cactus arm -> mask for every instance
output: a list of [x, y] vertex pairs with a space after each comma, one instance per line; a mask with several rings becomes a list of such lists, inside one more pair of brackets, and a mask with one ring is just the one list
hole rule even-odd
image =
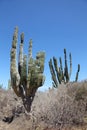
[[22, 71], [23, 63], [23, 51], [24, 39], [24, 33], [22, 33], [20, 39], [21, 39], [19, 52], [19, 57], [18, 70], [21, 78], [22, 73], [21, 75]]
[[32, 39], [30, 39], [29, 44], [28, 57], [28, 71], [27, 84], [27, 93], [29, 93], [29, 85], [30, 87], [29, 83], [30, 85], [31, 72], [31, 68], [33, 64], [34, 61], [32, 57]]
[[45, 57], [45, 52], [38, 52], [36, 56], [35, 64], [36, 64], [38, 72], [41, 73], [44, 71], [44, 65], [45, 59], [44, 61]]
[[20, 76], [16, 65], [16, 56], [17, 42], [18, 33], [18, 29], [16, 26], [15, 31], [13, 35], [12, 47], [11, 52], [11, 62], [10, 69], [11, 79], [11, 83], [14, 90], [17, 95], [20, 96], [19, 89], [20, 80]]
[[52, 79], [54, 83], [52, 84], [55, 84], [56, 87], [58, 87], [58, 80], [57, 82], [55, 71], [52, 63], [52, 59], [50, 59], [49, 64], [50, 71], [51, 73]]
[[66, 49], [64, 49], [64, 53], [65, 63], [65, 68], [64, 71], [65, 69], [64, 75], [66, 80], [66, 84], [69, 80], [69, 76], [68, 71], [67, 58], [66, 53]]
[[60, 72], [60, 68], [58, 66], [58, 62], [56, 58], [54, 56], [53, 58], [54, 66], [56, 73], [59, 84], [61, 84], [61, 79]]
[[23, 85], [23, 88], [25, 92], [26, 92], [27, 87], [26, 89], [27, 83], [27, 56], [25, 54], [23, 57], [23, 65], [21, 73], [21, 85]]
[[32, 39], [30, 39], [29, 46], [29, 59], [32, 58]]
[[80, 64], [78, 64], [78, 68], [76, 73], [75, 82], [77, 82], [80, 69]]
[[66, 82], [64, 80], [64, 74], [63, 70], [62, 61], [61, 57], [59, 58], [60, 66], [60, 79], [62, 82]]
[[69, 78], [70, 79], [72, 71], [72, 56], [70, 52], [69, 56], [70, 62], [70, 67]]
[[38, 80], [38, 81], [37, 84], [38, 82], [37, 86], [42, 86], [43, 85], [45, 80], [45, 76], [42, 75], [44, 74], [42, 74], [44, 70], [44, 66], [45, 58], [45, 52], [38, 52], [36, 56], [35, 64], [36, 68], [36, 72], [35, 70], [36, 74], [38, 74], [39, 75]]

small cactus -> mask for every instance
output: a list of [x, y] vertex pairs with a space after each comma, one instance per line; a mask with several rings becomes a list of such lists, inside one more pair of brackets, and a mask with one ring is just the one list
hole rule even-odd
[[[69, 56], [70, 64], [70, 68], [68, 71], [67, 57], [66, 53], [66, 49], [64, 49], [64, 52], [65, 66], [63, 70], [62, 60], [61, 57], [59, 58], [60, 66], [58, 66], [58, 62], [56, 58], [54, 56], [53, 58], [53, 63], [51, 58], [50, 60], [49, 63], [49, 66], [52, 78], [53, 82], [52, 82], [54, 87], [57, 88], [59, 84], [63, 83], [61, 82], [65, 83], [68, 83], [70, 80], [71, 75], [72, 71], [72, 56], [70, 52]], [[80, 69], [80, 65], [78, 63], [78, 69], [76, 75], [75, 81], [77, 82]]]
[[23, 102], [24, 105], [26, 110], [28, 111], [26, 112], [30, 112], [32, 103], [33, 100], [36, 92], [38, 88], [44, 84], [45, 78], [43, 74], [44, 68], [45, 53], [43, 52], [38, 52], [36, 56], [36, 58], [35, 60], [32, 56], [32, 40], [30, 40], [29, 45], [29, 54], [27, 58], [27, 55], [23, 54], [24, 37], [24, 33], [21, 34], [20, 41], [21, 41], [20, 46], [18, 62], [18, 66], [17, 68], [16, 61], [16, 57], [17, 45], [18, 31], [18, 27], [16, 27], [14, 32], [12, 44], [11, 54], [10, 57], [11, 55], [10, 69], [11, 81], [11, 85], [13, 89], [17, 96], [22, 98]]

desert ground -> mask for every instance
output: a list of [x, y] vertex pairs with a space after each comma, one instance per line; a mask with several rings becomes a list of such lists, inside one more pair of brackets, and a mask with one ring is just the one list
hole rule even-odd
[[57, 89], [51, 88], [45, 92], [37, 91], [35, 98], [32, 105], [31, 112], [29, 113], [27, 113], [22, 103], [22, 100], [16, 96], [13, 90], [11, 89], [8, 90], [0, 89], [0, 130], [87, 130], [87, 81], [83, 81], [85, 82], [75, 83], [69, 83], [66, 85], [60, 85]]

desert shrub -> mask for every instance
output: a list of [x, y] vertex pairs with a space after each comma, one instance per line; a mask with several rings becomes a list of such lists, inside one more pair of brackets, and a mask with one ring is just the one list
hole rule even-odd
[[[77, 101], [78, 104], [83, 105], [80, 107], [85, 108], [85, 113], [87, 113], [87, 81], [83, 81], [85, 82], [73, 83], [72, 84], [67, 86], [67, 93], [70, 97], [71, 95], [71, 99], [73, 96], [74, 98], [75, 103]], [[86, 115], [87, 117], [87, 114]]]
[[67, 89], [68, 87], [67, 91], [68, 95], [73, 97], [77, 100], [85, 100], [87, 97], [87, 83], [85, 80], [84, 82], [80, 82], [76, 83], [75, 82], [67, 84]]
[[[82, 100], [77, 100], [77, 97], [79, 97], [79, 90], [87, 86], [83, 84], [85, 83], [70, 83], [66, 85], [60, 85], [58, 89], [51, 89], [45, 92], [39, 92], [37, 93], [34, 101], [32, 105], [32, 110], [31, 110], [33, 121], [36, 123], [38, 123], [42, 121], [46, 123], [47, 124], [54, 126], [58, 125], [62, 125], [69, 124], [69, 125], [83, 123], [85, 115], [86, 115], [86, 100], [81, 99]], [[83, 90], [81, 90], [82, 92], [81, 94], [83, 98], [83, 94], [85, 99], [86, 93], [84, 94]]]
[[76, 92], [75, 99], [78, 100], [87, 100], [87, 83], [83, 83], [82, 86], [79, 86]]

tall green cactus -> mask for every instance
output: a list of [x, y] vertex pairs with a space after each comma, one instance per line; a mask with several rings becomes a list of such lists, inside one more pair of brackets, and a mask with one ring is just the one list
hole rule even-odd
[[[25, 54], [23, 54], [24, 37], [24, 33], [21, 34], [21, 36], [20, 41], [21, 39], [19, 54], [18, 63], [18, 67], [16, 64], [16, 59], [17, 45], [18, 31], [18, 27], [16, 27], [14, 32], [12, 44], [11, 55], [10, 70], [11, 80], [11, 84], [13, 89], [17, 96], [22, 98], [23, 102], [24, 105], [26, 110], [28, 111], [26, 112], [30, 112], [32, 103], [33, 100], [36, 92], [39, 87], [43, 85], [45, 80], [45, 76], [43, 75], [44, 67], [45, 53], [43, 52], [38, 52], [36, 56], [36, 58], [35, 60], [32, 56], [32, 40], [30, 40], [29, 44], [29, 48], [28, 52], [29, 50], [28, 58], [27, 57]], [[28, 61], [26, 60], [28, 59]]]
[[[71, 80], [70, 79], [72, 71], [72, 56], [70, 52], [69, 56], [70, 64], [70, 68], [68, 71], [68, 67], [67, 58], [66, 49], [64, 49], [64, 52], [65, 66], [63, 70], [62, 60], [61, 57], [59, 58], [60, 66], [58, 66], [58, 62], [56, 58], [54, 56], [53, 58], [53, 63], [51, 58], [50, 60], [49, 63], [49, 66], [52, 78], [53, 82], [52, 82], [54, 87], [57, 88], [59, 84], [63, 83], [61, 82], [66, 83], [67, 83]], [[78, 63], [78, 69], [76, 75], [75, 81], [77, 82], [80, 69], [80, 65]]]

